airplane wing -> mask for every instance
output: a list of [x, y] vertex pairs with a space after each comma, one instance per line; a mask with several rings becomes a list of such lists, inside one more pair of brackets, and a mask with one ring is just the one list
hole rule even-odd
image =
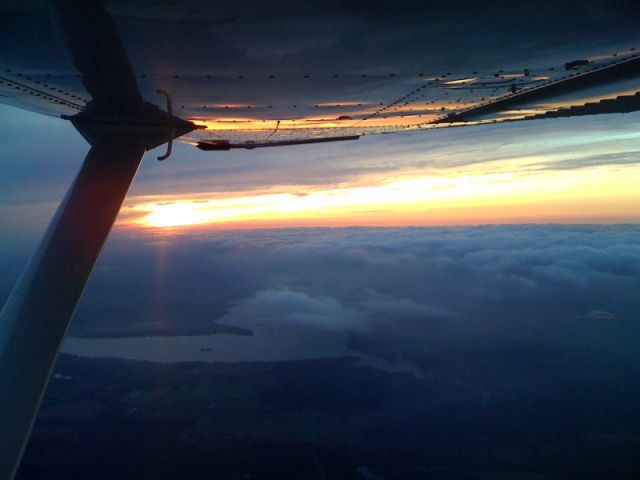
[[[336, 49], [304, 47], [304, 43], [325, 41], [310, 34], [311, 39], [302, 36], [300, 52], [290, 53], [292, 45], [281, 46], [282, 51], [268, 52], [270, 29], [295, 30], [302, 19], [241, 2], [226, 15], [206, 5], [193, 12], [172, 9], [161, 2], [153, 10], [109, 1], [106, 6], [115, 20], [109, 38], [117, 38], [116, 24], [123, 31], [125, 44], [135, 57], [131, 67], [126, 61], [126, 54], [104, 37], [96, 38], [89, 26], [82, 32], [64, 28], [64, 24], [87, 16], [80, 7], [58, 20], [58, 32], [52, 29], [49, 41], [64, 43], [64, 35], [76, 35], [92, 43], [108, 61], [96, 64], [79, 49], [55, 56], [56, 70], [0, 58], [0, 102], [56, 116], [69, 116], [85, 109], [90, 98], [96, 104], [130, 103], [143, 99], [159, 102], [156, 90], [169, 91], [177, 114], [203, 127], [183, 137], [184, 142], [210, 150], [226, 150], [226, 146], [249, 149], [315, 143], [320, 139], [341, 139], [377, 134], [580, 115], [629, 112], [637, 110], [636, 92], [640, 91], [640, 58], [635, 47], [617, 48], [595, 45], [542, 49], [531, 48], [524, 56], [521, 44], [503, 44], [492, 62], [480, 56], [436, 61], [424, 55], [424, 49], [403, 40], [395, 54], [389, 54], [390, 33], [373, 21], [367, 28], [379, 27], [380, 35], [369, 34], [365, 42], [340, 45]], [[360, 28], [349, 15], [330, 9], [326, 22], [348, 22], [348, 28]], [[304, 59], [304, 48], [319, 58]], [[269, 15], [285, 16], [277, 25]], [[348, 56], [353, 62], [346, 62], [337, 55]], [[397, 6], [403, 15], [410, 8]], [[190, 33], [193, 38], [180, 45]], [[446, 42], [440, 38], [442, 50]]]
[[[225, 120], [225, 118], [199, 116], [194, 119], [205, 123], [208, 128], [190, 133], [186, 138], [194, 141], [199, 148], [219, 144], [222, 138], [234, 148], [252, 148], [256, 146], [305, 143], [305, 140], [353, 138], [373, 134], [416, 131], [447, 127], [456, 127], [549, 118], [632, 112], [640, 109], [640, 58], [634, 48], [624, 52], [615, 52], [609, 55], [568, 62], [564, 65], [545, 66], [533, 71], [529, 69], [479, 73], [472, 77], [426, 77], [420, 73], [415, 78], [394, 79], [381, 79], [394, 94], [378, 104], [335, 105], [313, 105], [323, 110], [323, 114], [278, 121], [279, 128], [276, 136], [269, 133], [274, 120], [262, 119]], [[207, 148], [211, 150], [224, 150], [228, 148]], [[260, 138], [269, 138], [269, 143]]]
[[[196, 146], [223, 140], [235, 148], [294, 145], [317, 139], [332, 139], [376, 134], [570, 116], [629, 112], [639, 110], [637, 94], [640, 90], [640, 58], [635, 48], [629, 50], [555, 64], [540, 65], [536, 68], [475, 72], [472, 76], [418, 72], [413, 75], [327, 75], [314, 78], [304, 75], [279, 80], [269, 75], [259, 78], [242, 78], [204, 74], [157, 76], [138, 75], [144, 98], [156, 98], [155, 89], [160, 88], [170, 91], [177, 112], [183, 117], [207, 128], [189, 133], [183, 140]], [[5, 68], [0, 78], [0, 102], [50, 115], [72, 115], [84, 109], [92, 96], [85, 86], [87, 79], [71, 74], [24, 73]], [[293, 86], [304, 101], [288, 100], [285, 93]], [[107, 100], [111, 89], [102, 88]], [[225, 98], [224, 92], [233, 92], [233, 98]]]

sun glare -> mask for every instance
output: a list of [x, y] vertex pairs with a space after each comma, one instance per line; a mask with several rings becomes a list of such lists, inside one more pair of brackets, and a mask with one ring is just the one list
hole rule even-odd
[[172, 203], [168, 204], [163, 204], [151, 205], [147, 207], [151, 212], [145, 217], [145, 224], [149, 226], [158, 227], [171, 227], [203, 223], [207, 219], [195, 208], [193, 208], [193, 204], [187, 203]]
[[367, 224], [372, 225], [489, 223], [535, 221], [588, 221], [616, 213], [618, 220], [629, 221], [640, 216], [640, 195], [637, 190], [640, 173], [632, 168], [608, 169], [597, 168], [566, 172], [546, 172], [471, 174], [456, 176], [414, 175], [366, 186], [347, 186], [304, 191], [302, 187], [283, 187], [278, 193], [266, 192], [260, 194], [240, 192], [225, 196], [219, 193], [186, 195], [172, 198], [149, 197], [136, 199], [120, 223], [152, 228], [168, 228], [210, 225], [310, 225]]

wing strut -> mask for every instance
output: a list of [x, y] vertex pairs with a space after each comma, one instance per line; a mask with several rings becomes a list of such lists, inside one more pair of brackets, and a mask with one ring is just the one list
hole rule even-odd
[[91, 148], [77, 177], [55, 215], [35, 255], [22, 275], [0, 315], [0, 430], [2, 437], [0, 444], [0, 478], [9, 479], [13, 476], [25, 446], [59, 349], [70, 323], [74, 310], [118, 212], [145, 150], [144, 145], [133, 143], [114, 143], [104, 142]]
[[166, 159], [171, 155], [172, 149], [173, 140], [175, 133], [174, 122], [170, 120], [173, 115], [171, 98], [169, 93], [164, 90], [158, 89], [157, 93], [165, 97], [167, 106], [167, 112], [169, 120], [168, 123], [168, 136], [169, 140], [167, 145], [167, 149], [165, 154], [157, 157], [157, 161], [162, 161]]
[[196, 125], [164, 112], [142, 99], [129, 60], [114, 23], [98, 0], [53, 0], [52, 4], [65, 36], [68, 50], [86, 89], [92, 98], [84, 110], [68, 119], [91, 145], [81, 170], [54, 216], [36, 253], [23, 273], [0, 314], [0, 480], [12, 479], [16, 472], [58, 353], [83, 290], [116, 217], [145, 151], [155, 147], [195, 129]]

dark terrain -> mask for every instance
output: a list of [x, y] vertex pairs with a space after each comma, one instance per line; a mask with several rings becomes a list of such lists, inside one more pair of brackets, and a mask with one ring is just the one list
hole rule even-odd
[[582, 367], [557, 368], [553, 379], [544, 363], [526, 371], [496, 360], [491, 365], [468, 361], [451, 365], [422, 366], [423, 378], [358, 366], [354, 358], [282, 362], [223, 364], [192, 363], [166, 364], [109, 359], [91, 359], [61, 355], [19, 473], [18, 479], [127, 478], [247, 479], [327, 479], [338, 478], [371, 479], [536, 479], [559, 478], [638, 478], [640, 468], [640, 391], [632, 370], [616, 372], [615, 380], [594, 372], [600, 383], [578, 372]]

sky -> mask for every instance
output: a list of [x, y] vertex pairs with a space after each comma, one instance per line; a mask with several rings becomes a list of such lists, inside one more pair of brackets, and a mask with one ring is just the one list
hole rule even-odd
[[[122, 209], [115, 228], [138, 230], [155, 229], [211, 229], [332, 226], [421, 226], [520, 223], [637, 223], [640, 218], [640, 154], [640, 114], [631, 113], [430, 131], [374, 136], [337, 144], [269, 149], [265, 151], [204, 152], [178, 142], [171, 158], [164, 162], [154, 161], [161, 148], [147, 154]], [[6, 120], [0, 127], [3, 163], [0, 220], [7, 241], [18, 233], [41, 233], [89, 148], [68, 122], [3, 106], [0, 112]]]
[[[640, 219], [638, 182], [638, 115], [629, 115], [628, 119], [618, 118], [486, 127], [473, 127], [466, 130], [435, 131], [373, 137], [334, 147], [297, 147], [287, 151], [259, 154], [255, 158], [245, 153], [210, 156], [213, 164], [184, 165], [184, 174], [191, 170], [193, 177], [185, 181], [189, 191], [176, 195], [156, 189], [149, 195], [146, 188], [134, 189], [121, 218], [121, 224], [154, 227], [190, 225], [243, 227], [262, 226], [338, 226], [361, 225], [390, 226], [423, 225], [458, 225], [488, 223], [613, 223], [636, 222]], [[206, 162], [207, 154], [195, 156]], [[315, 153], [313, 161], [304, 160]]]

